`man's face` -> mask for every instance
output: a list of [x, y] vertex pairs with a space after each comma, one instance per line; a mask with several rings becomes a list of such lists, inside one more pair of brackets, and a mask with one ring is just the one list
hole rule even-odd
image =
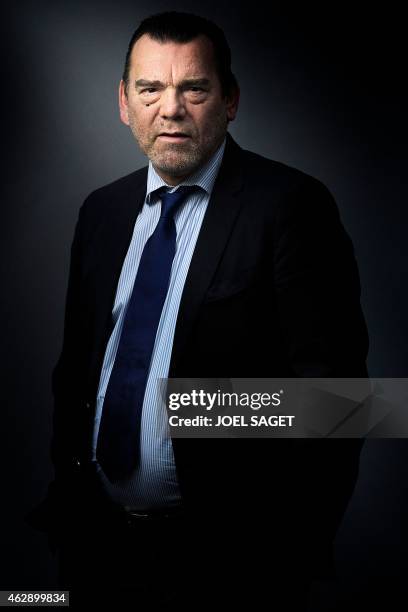
[[132, 50], [129, 78], [128, 96], [125, 92], [124, 81], [120, 82], [119, 99], [121, 120], [130, 127], [142, 151], [148, 156], [159, 175], [170, 184], [176, 185], [206, 162], [220, 145], [226, 134], [228, 122], [235, 118], [239, 96], [238, 92], [229, 98], [223, 98], [221, 86], [216, 70], [211, 41], [202, 35], [188, 43], [158, 42], [144, 34], [135, 44]]

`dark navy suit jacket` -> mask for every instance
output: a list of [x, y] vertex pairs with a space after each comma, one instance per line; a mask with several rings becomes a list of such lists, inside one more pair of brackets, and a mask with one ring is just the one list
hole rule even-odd
[[[322, 183], [300, 171], [240, 148], [228, 133], [224, 157], [202, 225], [185, 284], [176, 325], [169, 377], [263, 377], [367, 377], [366, 360], [368, 345], [367, 331], [360, 305], [360, 283], [352, 243], [343, 226], [333, 197]], [[177, 472], [185, 506], [198, 521], [226, 525], [244, 541], [270, 546], [271, 557], [277, 564], [296, 561], [315, 574], [330, 572], [333, 539], [356, 482], [362, 442], [356, 439], [173, 439]], [[54, 424], [51, 454], [56, 473], [47, 498], [32, 522], [51, 530], [57, 525], [66, 525], [74, 509], [79, 513], [90, 490], [87, 477], [91, 456], [91, 445], [96, 393], [104, 353], [112, 328], [112, 308], [117, 284], [137, 216], [145, 198], [147, 167], [92, 192], [81, 207], [72, 246], [62, 352], [53, 373]], [[253, 539], [253, 527], [263, 525], [262, 534]]]

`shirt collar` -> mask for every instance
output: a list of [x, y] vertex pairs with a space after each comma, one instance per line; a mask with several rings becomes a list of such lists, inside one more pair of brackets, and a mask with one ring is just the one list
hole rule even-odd
[[151, 161], [149, 161], [147, 181], [146, 202], [151, 204], [151, 197], [156, 190], [163, 186], [171, 189], [175, 189], [182, 185], [195, 185], [201, 187], [209, 196], [211, 194], [216, 177], [223, 157], [226, 142], [225, 138], [223, 142], [220, 146], [206, 163], [194, 173], [188, 177], [176, 187], [168, 185], [157, 173], [154, 168]]

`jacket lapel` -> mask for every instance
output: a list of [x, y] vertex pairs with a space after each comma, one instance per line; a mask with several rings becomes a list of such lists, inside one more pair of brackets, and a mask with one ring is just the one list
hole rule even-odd
[[96, 285], [97, 303], [94, 309], [94, 336], [96, 343], [93, 350], [89, 384], [89, 397], [95, 397], [106, 346], [113, 328], [112, 311], [121, 270], [132, 236], [136, 219], [143, 205], [146, 192], [147, 167], [136, 172], [126, 185], [121, 194], [115, 196], [115, 201], [111, 203], [110, 210], [114, 212], [108, 214], [103, 226], [102, 235], [98, 241], [103, 247], [97, 254], [97, 264]]
[[223, 159], [202, 224], [188, 272], [180, 304], [174, 337], [171, 361], [169, 371], [169, 378], [177, 376], [177, 364], [192, 330], [201, 304], [209, 287], [225, 248], [236, 219], [243, 202], [238, 196], [243, 183], [242, 150], [235, 142], [228, 133]]

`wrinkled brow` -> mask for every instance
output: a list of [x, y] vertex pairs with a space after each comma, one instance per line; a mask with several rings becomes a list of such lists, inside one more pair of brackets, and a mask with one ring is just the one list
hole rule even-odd
[[[179, 83], [178, 87], [189, 87], [193, 86], [198, 87], [204, 87], [209, 85], [210, 83], [209, 79], [205, 78], [199, 78], [195, 79], [186, 79]], [[139, 79], [135, 81], [135, 88], [146, 87], [156, 87], [158, 88], [167, 86], [159, 80], [152, 80], [154, 81], [143, 79]]]

